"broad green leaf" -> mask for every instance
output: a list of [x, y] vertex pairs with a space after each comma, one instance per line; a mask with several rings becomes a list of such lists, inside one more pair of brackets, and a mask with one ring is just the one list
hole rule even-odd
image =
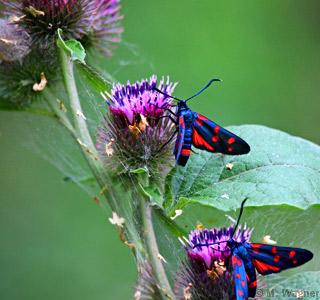
[[24, 106], [9, 102], [10, 101], [0, 99], [0, 111], [22, 112], [26, 112], [30, 113], [35, 114], [46, 116], [52, 118], [56, 117], [55, 116], [55, 114], [51, 111], [47, 109], [39, 107], [30, 107]]
[[[192, 154], [186, 167], [178, 167], [172, 170], [166, 181], [166, 201], [165, 205], [172, 216], [175, 206], [180, 208], [192, 202], [214, 207], [227, 211], [239, 207], [243, 199], [248, 197], [247, 206], [281, 205], [285, 204], [305, 209], [315, 204], [320, 204], [320, 147], [306, 140], [292, 136], [281, 131], [261, 126], [251, 125], [227, 128], [246, 140], [251, 146], [250, 154], [238, 156], [230, 156], [218, 154], [213, 154], [203, 151], [196, 151], [200, 154]], [[228, 163], [233, 164], [232, 170], [226, 167]]]
[[62, 38], [62, 31], [59, 27], [58, 32], [58, 38], [57, 43], [59, 47], [68, 53], [72, 60], [78, 60], [82, 63], [85, 64], [85, 62], [84, 60], [86, 55], [85, 50], [80, 42], [76, 40], [72, 40], [64, 41]]

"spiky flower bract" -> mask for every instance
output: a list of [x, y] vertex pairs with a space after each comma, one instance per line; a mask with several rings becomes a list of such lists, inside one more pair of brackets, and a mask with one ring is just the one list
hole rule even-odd
[[[167, 110], [172, 104], [172, 99], [153, 90], [154, 86], [166, 94], [171, 95], [177, 83], [171, 84], [168, 77], [166, 84], [163, 77], [159, 84], [156, 76], [152, 76], [149, 81], [147, 79], [133, 84], [129, 82], [125, 85], [118, 84], [113, 86], [111, 94], [106, 93], [102, 95], [109, 106], [109, 115], [103, 120], [96, 137], [97, 144], [97, 148], [104, 163], [119, 167], [117, 171], [129, 171], [135, 169], [147, 167], [150, 172], [160, 169], [161, 164], [168, 165], [168, 160], [172, 155], [172, 142], [162, 148], [162, 147], [169, 139], [174, 130], [172, 121], [167, 117], [169, 114]], [[107, 151], [109, 146], [113, 148], [111, 154]]]
[[[47, 80], [47, 86], [56, 86], [57, 80], [60, 76], [60, 70], [57, 65], [56, 61], [51, 59], [51, 54], [47, 51], [43, 51], [39, 49], [35, 49], [24, 57], [21, 63], [18, 61], [11, 62], [3, 61], [0, 65], [0, 96], [5, 99], [11, 102], [22, 105], [27, 106], [32, 102], [39, 98], [41, 94], [33, 90], [34, 83], [39, 83], [41, 79], [41, 73], [43, 73]], [[39, 63], [39, 57], [41, 57], [41, 63]]]
[[179, 300], [184, 300], [184, 292], [191, 282], [191, 287], [189, 291], [192, 300], [225, 300], [236, 299], [234, 295], [234, 275], [231, 260], [231, 253], [226, 243], [222, 243], [208, 246], [198, 246], [194, 248], [195, 244], [207, 244], [226, 241], [233, 237], [234, 240], [241, 243], [248, 243], [253, 229], [250, 230], [245, 225], [242, 231], [240, 225], [234, 235], [234, 229], [232, 226], [228, 228], [197, 230], [190, 232], [189, 239], [185, 238], [180, 240], [187, 252], [188, 257], [186, 261], [182, 261], [176, 274], [175, 283], [175, 291], [176, 295]]
[[148, 262], [144, 262], [146, 263], [141, 264], [138, 272], [137, 286], [133, 287], [136, 291], [135, 295], [135, 299], [143, 300], [144, 299], [148, 299], [153, 300], [162, 299], [162, 293], [156, 281], [156, 279], [154, 275], [154, 272], [151, 266]]
[[106, 54], [111, 55], [110, 47], [113, 48], [112, 44], [120, 41], [120, 35], [123, 30], [118, 23], [122, 18], [119, 13], [120, 6], [118, 6], [120, 0], [45, 0], [41, 1], [35, 0], [19, 0], [15, 1], [2, 1], [8, 7], [6, 14], [15, 16], [14, 24], [25, 30], [31, 37], [33, 44], [37, 43], [40, 46], [45, 48], [54, 43], [57, 38], [57, 30], [61, 27], [65, 40], [74, 39], [78, 40], [89, 47], [97, 48]]

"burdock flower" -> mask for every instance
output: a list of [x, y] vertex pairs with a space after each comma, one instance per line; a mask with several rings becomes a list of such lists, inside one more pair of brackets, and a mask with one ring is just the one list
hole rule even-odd
[[9, 62], [17, 61], [22, 62], [23, 58], [31, 51], [30, 46], [30, 39], [25, 31], [17, 31], [15, 27], [9, 24], [10, 19], [0, 19], [0, 64], [2, 60]]
[[166, 84], [163, 77], [158, 85], [156, 76], [152, 76], [149, 81], [143, 80], [134, 84], [121, 85], [121, 84], [114, 85], [111, 94], [106, 93], [102, 94], [106, 102], [109, 106], [109, 112], [108, 116], [104, 118], [96, 136], [97, 146], [101, 158], [106, 164], [110, 163], [121, 168], [128, 171], [134, 169], [146, 167], [149, 171], [158, 170], [158, 166], [162, 163], [167, 163], [172, 151], [172, 143], [166, 144], [174, 130], [172, 121], [167, 116], [171, 115], [168, 111], [172, 104], [172, 99], [157, 92], [153, 88], [155, 87], [167, 94], [171, 95], [177, 83], [170, 83], [168, 78]]
[[235, 241], [243, 243], [248, 243], [253, 229], [247, 229], [245, 225], [242, 231], [240, 225], [233, 236], [234, 227], [206, 230], [196, 230], [190, 233], [189, 238], [179, 239], [187, 251], [188, 259], [182, 262], [176, 274], [175, 283], [175, 292], [178, 299], [184, 300], [186, 290], [193, 300], [207, 300], [211, 299], [220, 300], [225, 300], [236, 299], [234, 295], [234, 277], [229, 248], [227, 247], [227, 243], [223, 243], [207, 246], [198, 246], [194, 248], [195, 244], [207, 244], [225, 241], [229, 240], [232, 236]]
[[55, 41], [57, 37], [56, 33], [58, 28], [62, 28], [65, 39], [76, 39], [88, 46], [86, 48], [95, 47], [109, 55], [111, 54], [112, 43], [120, 41], [120, 35], [123, 30], [118, 23], [122, 18], [119, 13], [120, 6], [118, 6], [119, 0], [45, 0], [41, 1], [37, 0], [18, 0], [16, 1], [3, 1], [9, 10], [4, 13], [14, 16], [14, 20], [12, 23], [22, 28], [30, 35], [33, 43], [37, 43], [42, 47], [47, 47]]

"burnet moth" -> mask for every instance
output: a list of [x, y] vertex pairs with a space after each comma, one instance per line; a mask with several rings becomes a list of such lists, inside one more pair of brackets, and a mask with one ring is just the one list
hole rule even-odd
[[[231, 251], [231, 258], [234, 272], [236, 300], [245, 300], [249, 297], [255, 297], [257, 285], [256, 275], [256, 271], [263, 275], [267, 275], [280, 272], [287, 269], [297, 267], [309, 261], [313, 258], [313, 253], [307, 250], [298, 248], [282, 247], [272, 245], [256, 243], [240, 243], [231, 238], [227, 241], [223, 241], [215, 243], [199, 244], [194, 245], [194, 247], [200, 247], [223, 243], [226, 243], [230, 250], [226, 250], [223, 252]], [[243, 211], [244, 204], [247, 199], [242, 202], [240, 213], [233, 234], [235, 233]], [[216, 251], [220, 250], [214, 249]]]
[[[176, 113], [166, 107], [162, 107], [162, 109], [167, 109], [171, 115], [165, 117], [169, 117], [177, 127], [177, 128], [170, 138], [160, 149], [167, 145], [174, 137], [178, 133], [177, 139], [175, 144], [174, 153], [177, 165], [185, 166], [191, 153], [191, 146], [203, 150], [210, 152], [217, 152], [230, 155], [237, 155], [246, 154], [250, 151], [250, 147], [244, 140], [223, 128], [207, 118], [191, 110], [186, 103], [187, 102], [202, 92], [211, 85], [212, 82], [217, 81], [222, 81], [219, 79], [212, 79], [206, 86], [197, 93], [186, 100], [182, 100], [168, 95], [156, 88], [153, 89], [171, 98], [178, 101]], [[172, 114], [175, 118], [175, 119], [171, 116]]]

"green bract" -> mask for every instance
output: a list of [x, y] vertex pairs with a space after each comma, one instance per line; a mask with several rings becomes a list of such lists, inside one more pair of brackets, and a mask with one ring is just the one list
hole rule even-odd
[[85, 50], [79, 41], [75, 40], [71, 40], [65, 41], [62, 39], [62, 30], [59, 28], [57, 32], [59, 37], [57, 41], [58, 47], [62, 49], [70, 56], [71, 60], [78, 60], [82, 63], [85, 64], [85, 62], [84, 60], [86, 56]]

